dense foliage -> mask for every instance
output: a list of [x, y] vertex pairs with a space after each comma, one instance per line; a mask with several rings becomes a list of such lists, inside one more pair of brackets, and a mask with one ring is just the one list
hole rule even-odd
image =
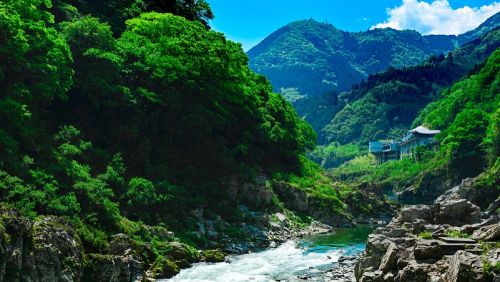
[[[303, 164], [301, 156], [314, 145], [315, 135], [311, 127], [298, 117], [291, 105], [278, 94], [274, 94], [268, 81], [248, 68], [246, 55], [239, 44], [226, 40], [223, 34], [208, 30], [205, 21], [213, 16], [205, 1], [76, 1], [73, 7], [62, 1], [34, 0], [7, 0], [0, 3], [0, 197], [2, 205], [11, 205], [30, 218], [42, 214], [63, 216], [73, 223], [87, 251], [102, 252], [111, 233], [124, 232], [139, 240], [153, 240], [143, 224], [167, 226], [182, 231], [191, 228], [190, 213], [195, 208], [208, 206], [230, 221], [238, 204], [228, 200], [226, 183], [236, 176], [243, 181], [252, 181], [257, 173], [283, 173], [300, 175]], [[156, 12], [142, 13], [145, 9], [172, 11], [182, 16]]]
[[125, 20], [138, 16], [144, 12], [151, 11], [176, 14], [192, 21], [197, 21], [203, 24], [207, 28], [209, 28], [208, 21], [215, 18], [208, 3], [204, 0], [78, 0], [74, 1], [62, 0], [53, 0], [53, 4], [52, 12], [55, 14], [58, 21], [65, 21], [77, 18], [82, 14], [98, 17], [101, 21], [106, 22], [110, 25], [115, 33], [121, 33], [125, 28]]

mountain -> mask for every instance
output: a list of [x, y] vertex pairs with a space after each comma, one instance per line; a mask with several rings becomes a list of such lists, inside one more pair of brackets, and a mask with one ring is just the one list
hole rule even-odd
[[[420, 110], [433, 100], [440, 91], [465, 75], [477, 65], [483, 61], [500, 46], [500, 27], [469, 43], [468, 43], [452, 52], [447, 56], [434, 56], [428, 59], [424, 64], [400, 69], [390, 68], [384, 72], [372, 75], [365, 82], [354, 86], [352, 90], [339, 94], [339, 103], [343, 108], [335, 114], [328, 125], [322, 129], [320, 134], [327, 143], [334, 141], [344, 144], [355, 142], [364, 145], [370, 140], [377, 139], [393, 138], [399, 136], [401, 132], [410, 127]], [[337, 104], [332, 107], [339, 108]]]
[[485, 34], [494, 29], [500, 25], [500, 12], [489, 18], [488, 19], [478, 27], [473, 30], [470, 31], [458, 36], [458, 39], [461, 44], [471, 41]]
[[427, 39], [415, 31], [399, 31], [391, 29], [379, 29], [356, 33], [351, 33], [340, 30], [330, 24], [317, 22], [313, 20], [306, 20], [292, 23], [276, 31], [248, 52], [250, 60], [250, 66], [253, 70], [266, 76], [272, 83], [275, 91], [281, 91], [288, 88], [295, 89], [303, 95], [316, 95], [334, 90], [345, 91], [354, 83], [358, 82], [372, 73], [382, 71], [391, 65], [400, 67], [420, 63], [425, 58], [432, 54], [438, 54], [449, 51], [448, 47], [431, 46]]
[[253, 70], [266, 76], [272, 83], [275, 91], [285, 93], [284, 97], [293, 102], [308, 96], [315, 96], [332, 91], [345, 91], [371, 74], [386, 70], [389, 66], [401, 67], [422, 63], [429, 55], [446, 53], [467, 42], [476, 38], [498, 26], [500, 19], [500, 12], [489, 19], [476, 29], [465, 34], [457, 36], [434, 35], [424, 36], [415, 31], [386, 29], [378, 29], [355, 33], [342, 31], [327, 23], [320, 23], [311, 19], [291, 23], [271, 34], [255, 47], [248, 51], [250, 66]]
[[[297, 103], [296, 107], [304, 109], [312, 113], [306, 117], [313, 121], [313, 126], [320, 129], [319, 134], [319, 143], [327, 146], [320, 146], [309, 156], [326, 167], [337, 166], [363, 152], [370, 140], [389, 139], [398, 137], [410, 127], [419, 125], [419, 121], [414, 121], [424, 107], [433, 102], [441, 91], [474, 70], [492, 53], [500, 47], [500, 27], [466, 44], [447, 55], [433, 56], [424, 63], [420, 65], [398, 69], [390, 68], [384, 72], [371, 75], [365, 82], [353, 86], [351, 90], [339, 94], [336, 98], [325, 98], [303, 99]], [[346, 150], [351, 153], [346, 155]]]

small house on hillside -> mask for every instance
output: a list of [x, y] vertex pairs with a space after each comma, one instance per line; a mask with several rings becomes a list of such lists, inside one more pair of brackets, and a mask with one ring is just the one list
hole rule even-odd
[[422, 126], [416, 128], [407, 132], [403, 137], [399, 143], [401, 158], [412, 155], [414, 150], [418, 146], [422, 146], [427, 147], [435, 143], [434, 136], [440, 132], [440, 130], [431, 130]]
[[383, 142], [377, 141], [373, 142], [369, 142], [369, 152], [375, 155], [377, 164], [381, 164], [390, 160], [398, 160], [407, 157], [412, 157], [416, 147], [420, 146], [427, 147], [431, 146], [435, 143], [434, 136], [440, 132], [440, 130], [431, 130], [423, 126], [420, 126], [407, 132], [399, 141]]

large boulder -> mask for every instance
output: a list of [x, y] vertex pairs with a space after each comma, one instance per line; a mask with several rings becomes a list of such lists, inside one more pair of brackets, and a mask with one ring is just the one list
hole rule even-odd
[[427, 282], [428, 280], [428, 273], [431, 266], [427, 264], [422, 263], [420, 264], [415, 261], [410, 261], [404, 268], [400, 270], [394, 280], [400, 282], [405, 282], [409, 281], [416, 282]]
[[439, 259], [442, 257], [440, 247], [440, 243], [438, 240], [434, 240], [418, 239], [415, 246], [414, 250], [414, 254], [415, 258], [420, 260], [431, 259]]
[[220, 250], [204, 250], [202, 254], [202, 260], [206, 262], [214, 263], [223, 262], [225, 261], [225, 254]]
[[387, 250], [385, 254], [382, 258], [379, 268], [382, 272], [386, 273], [393, 270], [397, 268], [397, 262], [400, 256], [399, 251], [396, 244], [392, 243]]
[[428, 221], [426, 222], [431, 222], [433, 218], [431, 206], [427, 205], [413, 205], [405, 207], [401, 210], [397, 219], [400, 222], [413, 222], [418, 219]]
[[[1, 233], [0, 240], [0, 281], [15, 281], [28, 280], [29, 278], [28, 273], [23, 273], [23, 269], [25, 261], [23, 259], [25, 253], [31, 240], [31, 227], [32, 223], [27, 219], [21, 216], [19, 212], [8, 208], [0, 207], [0, 228]], [[33, 262], [30, 262], [28, 269], [33, 270]]]
[[481, 258], [477, 255], [470, 253], [466, 251], [458, 251], [452, 257], [450, 261], [448, 271], [446, 274], [446, 281], [453, 282], [481, 282], [486, 280], [483, 273], [483, 264]]
[[170, 259], [165, 257], [159, 256], [155, 261], [148, 272], [148, 277], [154, 279], [167, 279], [172, 277], [179, 273], [180, 271], [179, 267]]
[[481, 222], [481, 212], [479, 207], [464, 199], [460, 199], [458, 200], [452, 200], [448, 201], [438, 202], [434, 205], [435, 210], [435, 219], [437, 223], [442, 224], [449, 224], [455, 226], [462, 226], [468, 224], [472, 224]]

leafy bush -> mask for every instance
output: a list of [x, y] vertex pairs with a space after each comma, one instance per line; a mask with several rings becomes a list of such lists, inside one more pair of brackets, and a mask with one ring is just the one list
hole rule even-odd
[[418, 236], [419, 238], [426, 239], [432, 239], [432, 233], [425, 231], [426, 232], [421, 232]]

